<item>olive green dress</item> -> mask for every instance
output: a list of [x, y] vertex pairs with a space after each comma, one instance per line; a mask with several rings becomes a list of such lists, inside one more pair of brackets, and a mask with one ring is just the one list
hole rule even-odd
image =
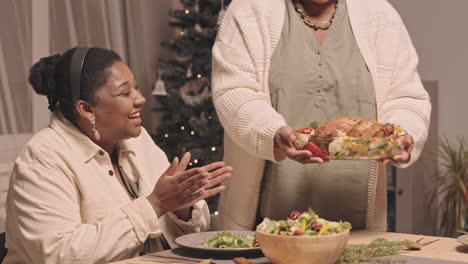
[[[313, 121], [321, 122], [345, 116], [357, 116], [376, 119], [376, 104], [374, 87], [370, 73], [359, 50], [351, 28], [345, 0], [339, 0], [333, 22], [324, 41], [320, 44], [310, 28], [306, 26], [300, 16], [295, 10], [291, 0], [285, 0], [287, 4], [284, 24], [278, 45], [272, 57], [269, 79], [270, 94], [273, 106], [286, 120], [291, 127], [296, 128], [307, 126]], [[293, 210], [303, 211], [310, 207], [321, 217], [331, 220], [345, 220], [351, 222], [355, 229], [365, 228], [368, 192], [369, 161], [332, 161], [325, 164], [310, 164], [304, 165], [286, 158], [286, 160], [278, 164], [267, 162], [264, 172], [258, 215], [259, 219], [266, 217], [273, 219], [283, 219]]]

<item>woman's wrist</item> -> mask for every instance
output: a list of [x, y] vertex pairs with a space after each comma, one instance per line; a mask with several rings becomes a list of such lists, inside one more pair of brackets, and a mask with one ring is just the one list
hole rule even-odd
[[274, 152], [274, 158], [276, 162], [278, 162], [282, 161], [287, 158], [287, 157], [281, 148], [277, 141], [277, 136], [276, 134], [273, 140], [274, 142], [274, 148], [273, 146]]
[[164, 210], [161, 207], [156, 199], [154, 199], [151, 195], [147, 197], [147, 199], [150, 204], [154, 210], [158, 218], [165, 214]]
[[181, 209], [179, 210], [174, 211], [174, 214], [180, 219], [184, 221], [187, 221], [191, 219], [191, 216], [193, 207], [191, 205], [190, 207]]

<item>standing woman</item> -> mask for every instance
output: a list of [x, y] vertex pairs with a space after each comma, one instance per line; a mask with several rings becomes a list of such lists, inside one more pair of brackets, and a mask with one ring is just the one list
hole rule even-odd
[[231, 168], [219, 162], [202, 167], [186, 170], [191, 155], [185, 154], [181, 160], [176, 157], [170, 165], [162, 150], [157, 147], [141, 124], [140, 115], [145, 99], [140, 92], [132, 72], [115, 52], [100, 48], [74, 48], [62, 54], [43, 58], [31, 67], [29, 80], [36, 93], [47, 96], [53, 116], [49, 126], [36, 134], [21, 152], [16, 160], [10, 182], [7, 199], [6, 244], [9, 253], [3, 263], [105, 263], [134, 257], [145, 249], [153, 250], [175, 245], [173, 241], [179, 235], [207, 230], [210, 222], [208, 207], [203, 199], [218, 193], [225, 188], [215, 186], [230, 176]]
[[[386, 230], [386, 180], [384, 163], [390, 162], [399, 167], [407, 167], [417, 159], [427, 137], [431, 107], [429, 97], [422, 85], [417, 70], [418, 58], [401, 18], [386, 0], [238, 0], [231, 3], [223, 19], [213, 50], [213, 98], [216, 109], [225, 130], [225, 159], [234, 169], [233, 176], [226, 182], [227, 190], [221, 194], [219, 205], [219, 229], [254, 229], [257, 220], [266, 217], [283, 220], [292, 210], [302, 211], [311, 206], [322, 218], [350, 221], [356, 229]], [[322, 122], [344, 116], [357, 116], [399, 125], [409, 133], [403, 152], [380, 163], [373, 161], [334, 161], [327, 163], [306, 150], [298, 150], [293, 147], [294, 129], [303, 127], [313, 121]]]

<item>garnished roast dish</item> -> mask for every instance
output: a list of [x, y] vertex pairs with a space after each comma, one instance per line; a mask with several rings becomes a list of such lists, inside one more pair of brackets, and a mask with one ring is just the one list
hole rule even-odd
[[314, 156], [324, 159], [376, 159], [393, 156], [402, 150], [405, 133], [401, 128], [393, 124], [381, 124], [375, 120], [364, 118], [350, 116], [352, 117], [344, 117], [322, 123], [312, 122], [310, 126], [299, 129], [295, 132], [297, 137], [294, 143], [297, 149], [306, 149], [312, 152]]

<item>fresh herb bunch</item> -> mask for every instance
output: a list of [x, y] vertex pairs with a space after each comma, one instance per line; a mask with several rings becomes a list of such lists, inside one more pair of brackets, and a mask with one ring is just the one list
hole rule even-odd
[[402, 260], [393, 260], [384, 258], [380, 258], [385, 256], [396, 255], [403, 249], [409, 247], [412, 242], [407, 240], [399, 241], [389, 241], [385, 239], [379, 238], [368, 244], [358, 245], [352, 245], [347, 247], [341, 256], [337, 264], [359, 264], [365, 262], [370, 264], [375, 263], [385, 264], [402, 263]]

